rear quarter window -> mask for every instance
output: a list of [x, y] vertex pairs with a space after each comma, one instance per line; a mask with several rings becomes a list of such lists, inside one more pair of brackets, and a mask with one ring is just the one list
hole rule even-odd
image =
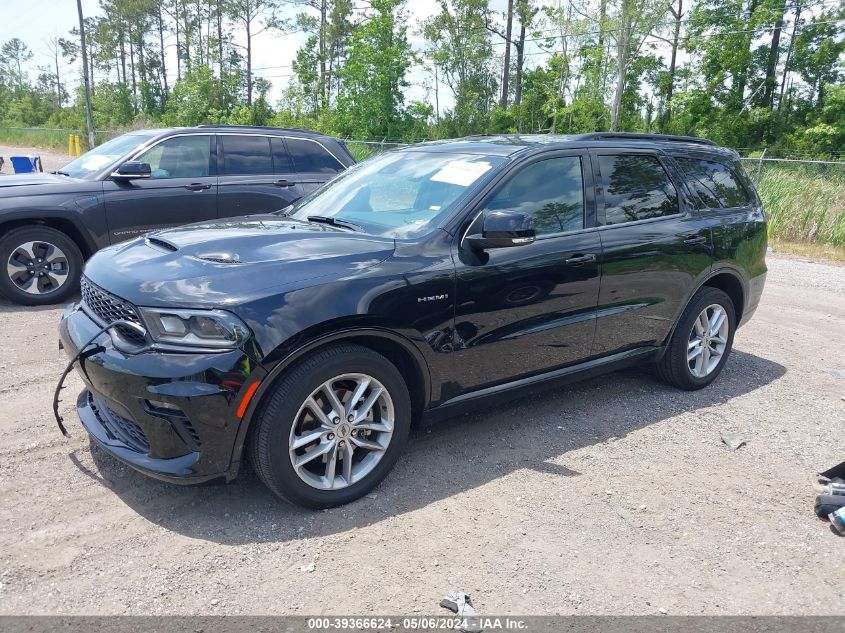
[[320, 144], [310, 140], [288, 137], [286, 141], [290, 156], [297, 172], [308, 172], [334, 174], [344, 170], [344, 166]]
[[691, 158], [682, 158], [676, 157], [675, 159], [683, 171], [687, 185], [696, 193], [706, 207], [711, 209], [744, 207], [752, 204], [752, 197], [737, 174], [728, 166], [716, 161]]

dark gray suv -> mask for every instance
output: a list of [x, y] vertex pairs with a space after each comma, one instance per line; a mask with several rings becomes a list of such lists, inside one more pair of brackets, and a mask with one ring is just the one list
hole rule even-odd
[[0, 292], [14, 302], [29, 305], [60, 303], [77, 290], [83, 262], [98, 249], [148, 232], [199, 221], [273, 211], [285, 208], [355, 163], [344, 144], [336, 139], [303, 130], [236, 126], [201, 126], [195, 127], [135, 131], [110, 140], [54, 172], [0, 178]]

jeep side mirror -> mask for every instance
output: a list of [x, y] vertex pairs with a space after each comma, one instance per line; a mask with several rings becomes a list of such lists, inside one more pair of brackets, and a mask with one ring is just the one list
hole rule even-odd
[[477, 221], [473, 223], [464, 239], [469, 246], [475, 250], [521, 246], [535, 242], [536, 236], [533, 217], [520, 212], [508, 210], [498, 210], [494, 211], [485, 211], [481, 219], [481, 233], [475, 232]]
[[127, 161], [118, 167], [110, 176], [116, 180], [127, 180], [150, 178], [152, 170], [150, 164], [138, 161]]

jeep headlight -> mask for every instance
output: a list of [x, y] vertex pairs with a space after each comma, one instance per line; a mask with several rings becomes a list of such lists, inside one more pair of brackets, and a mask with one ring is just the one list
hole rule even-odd
[[239, 347], [248, 337], [249, 331], [246, 325], [237, 317], [231, 313], [223, 310], [191, 310], [148, 308], [139, 308], [151, 338], [157, 343], [168, 346], [231, 349]]

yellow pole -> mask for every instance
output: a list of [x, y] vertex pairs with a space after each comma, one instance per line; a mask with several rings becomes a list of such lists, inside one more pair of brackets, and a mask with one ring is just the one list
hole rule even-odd
[[72, 134], [68, 136], [68, 153], [70, 156], [74, 156], [74, 134], [73, 136]]
[[75, 152], [77, 157], [81, 155], [81, 150], [80, 135], [75, 135]]

